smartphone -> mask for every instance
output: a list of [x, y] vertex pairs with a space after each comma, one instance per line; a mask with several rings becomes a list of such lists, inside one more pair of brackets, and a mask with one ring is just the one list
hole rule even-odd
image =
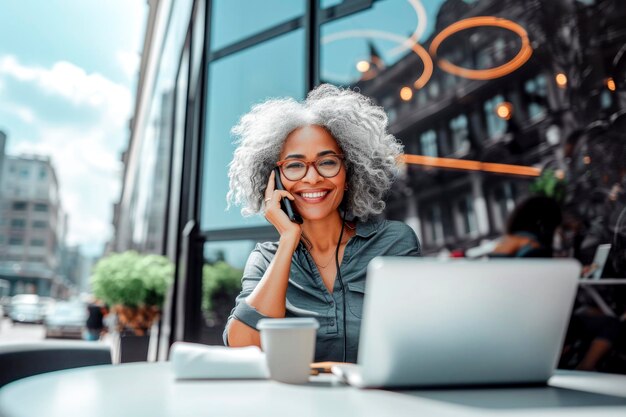
[[[291, 221], [298, 224], [302, 224], [303, 220], [301, 216], [297, 212], [294, 208], [291, 201], [287, 197], [283, 197], [281, 203], [281, 208], [287, 215]], [[275, 189], [281, 190], [285, 190], [280, 178], [280, 169], [278, 168], [274, 168], [275, 176]]]

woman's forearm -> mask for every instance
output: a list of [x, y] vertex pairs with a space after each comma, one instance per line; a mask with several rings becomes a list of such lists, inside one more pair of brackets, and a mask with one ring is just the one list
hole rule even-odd
[[[299, 238], [282, 235], [280, 239], [277, 251], [267, 270], [252, 293], [245, 300], [249, 305], [265, 316], [276, 318], [281, 318], [285, 316], [286, 307], [286, 296], [292, 257], [299, 242]], [[260, 345], [259, 332], [235, 319], [228, 327], [228, 341], [230, 346]]]

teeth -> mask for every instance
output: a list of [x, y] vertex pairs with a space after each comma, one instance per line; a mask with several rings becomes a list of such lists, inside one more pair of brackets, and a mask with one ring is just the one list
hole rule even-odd
[[324, 196], [329, 192], [325, 191], [324, 192], [306, 193], [301, 193], [302, 197], [307, 198], [319, 198]]

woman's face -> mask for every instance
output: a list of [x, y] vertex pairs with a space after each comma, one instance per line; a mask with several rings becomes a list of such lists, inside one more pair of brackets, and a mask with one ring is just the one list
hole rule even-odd
[[[305, 220], [320, 220], [330, 215], [336, 211], [343, 198], [346, 181], [346, 171], [343, 164], [338, 174], [331, 178], [325, 178], [318, 173], [314, 166], [310, 165], [304, 177], [297, 181], [291, 181], [281, 175], [282, 182], [286, 190], [294, 196], [296, 209]], [[295, 130], [289, 134], [284, 143], [280, 156], [280, 160], [293, 159], [299, 159], [309, 161], [313, 161], [317, 158], [326, 154], [342, 154], [340, 147], [327, 130], [317, 125], [310, 125]]]

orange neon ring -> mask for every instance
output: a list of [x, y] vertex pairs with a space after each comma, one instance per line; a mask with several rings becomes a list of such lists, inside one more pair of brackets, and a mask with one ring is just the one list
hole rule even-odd
[[433, 73], [434, 66], [433, 65], [432, 59], [428, 53], [422, 45], [418, 43], [414, 43], [410, 48], [419, 56], [423, 63], [424, 67], [421, 75], [413, 82], [413, 86], [417, 89], [422, 89], [430, 79]]
[[530, 44], [527, 32], [523, 27], [516, 23], [507, 19], [490, 16], [480, 16], [461, 20], [452, 24], [441, 31], [433, 40], [430, 46], [429, 51], [432, 56], [436, 57], [438, 48], [444, 40], [453, 34], [466, 29], [483, 26], [490, 26], [499, 27], [513, 32], [519, 36], [522, 44], [520, 50], [516, 56], [506, 63], [494, 68], [478, 70], [469, 69], [458, 66], [445, 59], [441, 59], [437, 60], [438, 66], [443, 70], [451, 74], [466, 78], [477, 80], [488, 80], [504, 76], [514, 71], [520, 67], [531, 57], [533, 50]]
[[[433, 60], [428, 52], [420, 43], [414, 41], [410, 48], [422, 61], [424, 67], [421, 75], [413, 82], [413, 86], [417, 89], [424, 87], [430, 79], [434, 70]], [[378, 35], [369, 35], [368, 38], [380, 38], [394, 42], [402, 43], [404, 40], [401, 41], [392, 39]], [[360, 36], [347, 36], [347, 38], [360, 38]], [[336, 35], [343, 32], [331, 34], [336, 36]]]

